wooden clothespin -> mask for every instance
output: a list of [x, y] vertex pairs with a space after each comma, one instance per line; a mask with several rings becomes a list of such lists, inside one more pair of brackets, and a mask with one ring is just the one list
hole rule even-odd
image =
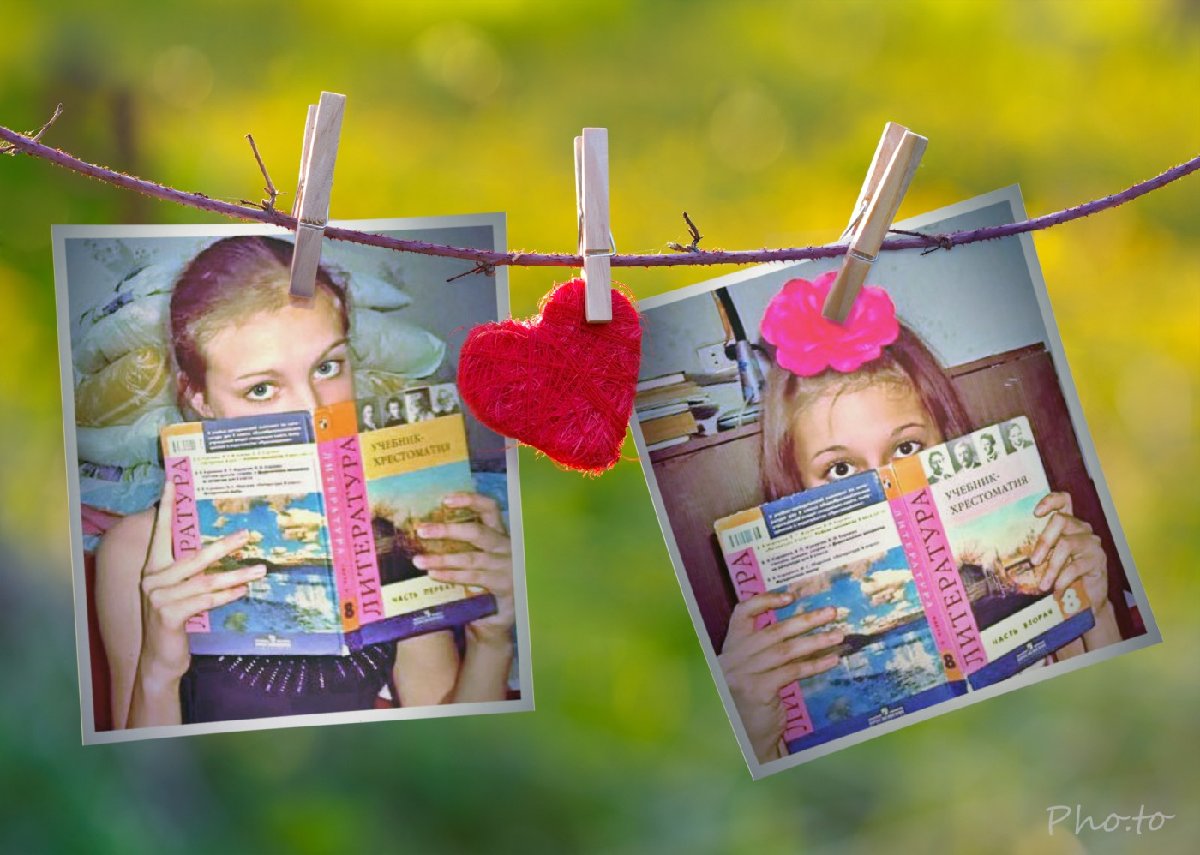
[[823, 313], [827, 319], [840, 323], [845, 321], [897, 212], [927, 145], [927, 138], [918, 135], [895, 123], [887, 123], [854, 209], [850, 222], [842, 237], [849, 237], [849, 248], [824, 304]]
[[609, 323], [612, 319], [611, 274], [610, 258], [615, 252], [615, 241], [612, 235], [609, 218], [608, 141], [607, 128], [584, 128], [582, 134], [574, 139], [577, 210], [579, 225], [579, 250], [583, 258], [583, 277], [585, 284], [585, 318], [590, 323]]
[[323, 233], [328, 221], [333, 175], [346, 96], [322, 91], [318, 105], [308, 107], [298, 186], [292, 213], [298, 220], [295, 247], [291, 269], [290, 293], [294, 297], [309, 299], [314, 295], [316, 274], [320, 262]]

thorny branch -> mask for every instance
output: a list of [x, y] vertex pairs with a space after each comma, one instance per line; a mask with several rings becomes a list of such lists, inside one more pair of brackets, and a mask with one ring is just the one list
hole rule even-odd
[[[275, 212], [275, 203], [278, 197], [278, 192], [273, 184], [251, 134], [246, 134], [246, 138], [249, 144], [266, 183], [265, 190], [269, 197], [256, 204], [265, 212]], [[242, 199], [242, 204], [251, 205], [255, 204]]]
[[[88, 177], [159, 199], [234, 218], [297, 229], [297, 219], [270, 208], [229, 203], [195, 192], [186, 192], [87, 162], [38, 141], [61, 111], [56, 109], [54, 117], [34, 135], [25, 135], [0, 125], [0, 138], [9, 144], [1, 150], [26, 153]], [[1189, 160], [1122, 191], [1063, 210], [1018, 222], [950, 233], [930, 235], [915, 233], [885, 240], [880, 251], [911, 249], [941, 249], [1042, 230], [1121, 205], [1200, 170], [1200, 154]], [[584, 261], [579, 254], [565, 253], [504, 252], [451, 246], [397, 238], [337, 227], [326, 227], [325, 236], [335, 239], [399, 251], [462, 259], [474, 262], [484, 270], [497, 266], [548, 267], [580, 267]], [[848, 251], [845, 242], [827, 245], [792, 248], [728, 251], [684, 247], [682, 253], [614, 254], [609, 261], [615, 267], [709, 266], [840, 257]]]
[[480, 262], [473, 267], [467, 270], [446, 279], [445, 281], [449, 283], [476, 273], [481, 273], [486, 276], [492, 276], [495, 272], [495, 265], [484, 262]]
[[926, 238], [935, 242], [920, 254], [925, 255], [940, 249], [947, 250], [953, 249], [955, 242], [949, 235], [929, 234], [897, 228], [891, 228], [887, 231], [891, 233], [915, 237]]
[[[63, 114], [63, 106], [60, 102], [56, 107], [52, 115], [47, 121], [39, 130], [29, 136], [33, 142], [39, 142], [46, 130]], [[10, 143], [5, 145], [0, 145], [0, 154], [16, 155], [17, 145]]]
[[669, 249], [678, 252], [700, 252], [699, 243], [703, 237], [694, 223], [685, 210], [682, 214], [688, 229], [692, 241], [687, 245], [682, 245], [676, 242], [669, 242], [667, 245]]

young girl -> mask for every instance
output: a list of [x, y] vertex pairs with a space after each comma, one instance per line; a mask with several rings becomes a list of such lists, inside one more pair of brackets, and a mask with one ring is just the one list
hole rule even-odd
[[[476, 551], [415, 557], [413, 561], [433, 579], [483, 586], [497, 598], [497, 613], [468, 624], [462, 661], [452, 634], [442, 632], [364, 649], [350, 657], [232, 657], [190, 656], [185, 624], [189, 617], [245, 596], [250, 582], [266, 574], [263, 566], [210, 574], [205, 568], [247, 543], [249, 532], [240, 532], [211, 543], [188, 558], [174, 559], [171, 544], [171, 507], [175, 493], [169, 479], [158, 507], [125, 518], [108, 530], [97, 551], [96, 607], [111, 675], [113, 726], [129, 727], [371, 708], [381, 687], [389, 682], [404, 706], [505, 698], [512, 655], [511, 629], [514, 621], [511, 547], [495, 501], [472, 493], [447, 496], [447, 505], [474, 509], [479, 523], [425, 524], [417, 529], [420, 537], [457, 539], [469, 543]], [[318, 270], [316, 294], [308, 306], [293, 302], [289, 295], [292, 244], [271, 237], [246, 236], [219, 240], [197, 255], [177, 280], [170, 304], [170, 335], [180, 408], [187, 417], [219, 418], [307, 409], [354, 398], [349, 360], [349, 307], [345, 287], [323, 268]]]
[[[762, 323], [762, 336], [773, 348], [763, 407], [763, 484], [768, 501], [882, 466], [974, 430], [948, 375], [916, 335], [897, 321], [891, 302], [883, 289], [863, 288], [844, 326], [825, 320], [820, 311], [836, 273], [826, 273], [812, 282], [792, 279], [770, 303]], [[763, 593], [736, 605], [719, 659], [740, 716], [760, 762], [784, 755], [785, 711], [778, 691], [791, 683], [833, 668], [840, 658], [826, 652], [843, 640], [838, 631], [811, 632], [835, 619], [833, 608], [798, 614], [756, 632], [756, 617], [793, 601], [790, 593]], [[1073, 515], [1070, 495], [1051, 492], [1036, 505], [1035, 515], [1048, 518], [1031, 558], [1041, 571], [1042, 590], [1060, 590], [1082, 578], [1096, 616], [1095, 627], [1083, 636], [1083, 647], [1091, 650], [1121, 638], [1108, 597], [1106, 555], [1089, 525]], [[1062, 649], [1059, 657], [1082, 651]]]

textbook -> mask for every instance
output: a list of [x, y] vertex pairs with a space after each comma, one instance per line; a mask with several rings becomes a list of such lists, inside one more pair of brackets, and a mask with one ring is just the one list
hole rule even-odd
[[1034, 517], [1034, 508], [1051, 490], [1027, 419], [1021, 415], [892, 463], [895, 484], [888, 490], [902, 538], [937, 594], [931, 621], [940, 624], [957, 663], [975, 690], [1003, 680], [1073, 641], [1094, 626], [1094, 615], [1081, 580], [1057, 593], [1040, 590], [1041, 570], [1031, 562], [1038, 538], [1051, 517]]
[[269, 570], [242, 598], [191, 618], [186, 626], [193, 654], [346, 654], [370, 645], [443, 629], [496, 612], [495, 598], [480, 590], [431, 580], [412, 563], [413, 555], [471, 550], [459, 541], [417, 538], [419, 523], [474, 521], [471, 510], [444, 507], [442, 497], [453, 492], [474, 492], [463, 417], [456, 407], [413, 409], [386, 428], [364, 429], [359, 417], [375, 409], [362, 401], [341, 403], [315, 410], [192, 422], [167, 426], [161, 434], [166, 472], [177, 488], [172, 523], [174, 553], [178, 559], [225, 535], [249, 529], [250, 542], [208, 568], [212, 573], [263, 563]]
[[890, 720], [1004, 679], [1036, 663], [1092, 628], [1095, 621], [1081, 580], [1058, 592], [1042, 592], [1031, 554], [1048, 517], [1033, 517], [1034, 506], [1051, 491], [1026, 418], [1019, 417], [898, 460], [889, 466], [819, 486], [718, 520], [714, 526], [739, 602], [764, 591], [791, 592], [795, 598], [787, 607], [762, 614], [757, 629], [799, 613], [834, 606], [837, 618], [811, 633], [841, 629], [842, 644], [814, 656], [836, 653], [840, 662], [828, 671], [793, 683], [779, 692], [788, 716], [783, 738], [790, 754]]

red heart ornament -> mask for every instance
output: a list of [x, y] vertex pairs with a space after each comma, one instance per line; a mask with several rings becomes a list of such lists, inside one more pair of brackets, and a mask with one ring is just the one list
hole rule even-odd
[[640, 357], [641, 328], [638, 313], [628, 297], [618, 288], [612, 290], [612, 322], [592, 325], [585, 320], [583, 279], [574, 279], [558, 286], [542, 299], [539, 316], [526, 320], [507, 320], [480, 325], [472, 329], [462, 347], [459, 360], [458, 379], [460, 395], [480, 421], [492, 429], [539, 450], [563, 466], [597, 475], [617, 463], [634, 402]]

